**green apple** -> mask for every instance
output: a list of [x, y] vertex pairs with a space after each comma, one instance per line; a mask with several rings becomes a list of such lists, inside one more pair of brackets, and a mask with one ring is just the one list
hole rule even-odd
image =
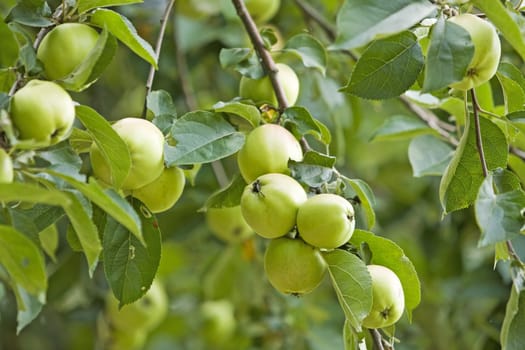
[[341, 246], [348, 241], [354, 232], [355, 224], [354, 210], [352, 205], [344, 198], [334, 194], [325, 194], [312, 195], [304, 204], [299, 207], [297, 217], [297, 229], [301, 237], [308, 243], [318, 248], [331, 249]]
[[159, 213], [169, 210], [178, 200], [182, 194], [185, 183], [185, 176], [183, 170], [177, 167], [172, 167], [170, 168], [165, 168], [159, 177], [152, 182], [144, 186], [132, 191], [132, 196], [138, 199], [147, 206], [149, 210], [154, 213]]
[[181, 14], [187, 17], [197, 19], [209, 17], [219, 14], [221, 9], [221, 2], [216, 0], [201, 0], [197, 1], [193, 0], [176, 0], [177, 12], [179, 14]]
[[286, 129], [280, 125], [272, 124], [265, 124], [256, 128], [248, 134], [245, 143], [237, 155], [237, 161], [241, 174], [247, 183], [254, 181], [259, 176], [268, 173], [289, 173], [288, 164], [289, 160], [301, 161], [303, 157], [301, 146], [295, 137]]
[[150, 288], [142, 298], [130, 304], [124, 305], [119, 311], [119, 302], [112, 293], [109, 293], [106, 299], [106, 314], [111, 325], [114, 329], [122, 331], [148, 331], [154, 329], [163, 321], [167, 314], [168, 304], [168, 297], [161, 282], [155, 279]]
[[230, 207], [211, 207], [206, 210], [206, 223], [211, 232], [217, 237], [226, 242], [236, 243], [244, 240], [253, 235], [254, 231], [252, 229], [243, 218], [240, 205], [236, 206]]
[[0, 183], [10, 183], [13, 181], [14, 177], [13, 167], [13, 163], [11, 158], [4, 149], [0, 148]]
[[36, 147], [45, 147], [55, 144], [64, 139], [69, 135], [75, 118], [75, 108], [74, 103], [70, 96], [62, 87], [55, 83], [47, 81], [37, 80], [32, 80], [15, 93], [11, 99], [10, 112], [11, 121], [18, 132], [18, 136], [20, 140], [34, 140]]
[[309, 292], [316, 288], [321, 282], [326, 272], [326, 264], [318, 249], [309, 245], [300, 239], [294, 239], [282, 237], [277, 239], [271, 240], [266, 249], [264, 257], [264, 267], [266, 275], [272, 286], [281, 292], [286, 294], [301, 295]]
[[501, 43], [495, 28], [491, 23], [475, 15], [469, 14], [462, 14], [450, 18], [449, 21], [462, 27], [469, 33], [474, 47], [474, 54], [468, 67], [466, 75], [461, 81], [451, 84], [450, 87], [460, 90], [468, 90], [476, 87], [490, 80], [495, 74], [497, 70], [501, 54]]
[[201, 304], [200, 311], [203, 323], [201, 328], [204, 340], [209, 344], [222, 344], [231, 339], [235, 332], [237, 322], [235, 317], [233, 304], [228, 300], [223, 299], [221, 300], [209, 300]]
[[148, 337], [148, 332], [144, 330], [138, 329], [126, 329], [122, 330], [114, 329], [111, 333], [108, 342], [107, 347], [104, 349], [111, 350], [138, 350], [143, 349]]
[[[144, 119], [136, 118], [125, 118], [117, 121], [112, 127], [127, 145], [131, 158], [131, 168], [122, 185], [122, 190], [134, 190], [144, 186], [152, 182], [160, 176], [164, 169], [164, 136], [160, 130], [152, 123]], [[94, 142], [90, 151], [91, 162], [94, 174], [99, 179], [108, 184], [112, 184], [110, 168], [99, 147]]]
[[99, 36], [98, 32], [87, 24], [77, 23], [66, 23], [58, 25], [54, 28], [45, 36], [37, 50], [37, 58], [42, 62], [46, 76], [51, 80], [58, 80], [66, 77], [76, 69], [88, 56], [90, 52], [96, 45]]
[[244, 218], [248, 224], [256, 233], [265, 238], [277, 238], [285, 235], [293, 229], [296, 223], [297, 209], [306, 201], [307, 197], [305, 190], [295, 179], [283, 174], [270, 173], [260, 176], [253, 182], [245, 187], [241, 197], [241, 211]]
[[263, 23], [268, 21], [273, 18], [278, 11], [280, 6], [280, 0], [244, 0], [245, 4], [250, 14], [257, 23]]
[[[259, 79], [253, 79], [243, 76], [240, 81], [239, 93], [242, 98], [251, 100], [258, 104], [268, 103], [274, 106], [279, 104], [269, 77], [267, 75]], [[297, 100], [299, 93], [299, 80], [295, 72], [288, 65], [280, 63], [276, 64], [278, 70], [277, 79], [280, 83], [284, 91], [284, 94], [289, 105], [294, 105]]]
[[367, 328], [382, 328], [390, 326], [397, 322], [403, 314], [405, 305], [405, 301], [403, 288], [401, 282], [398, 277], [393, 271], [386, 267], [378, 265], [368, 265], [367, 267], [372, 279], [372, 295], [373, 299], [371, 311], [367, 317], [363, 320], [362, 325]]

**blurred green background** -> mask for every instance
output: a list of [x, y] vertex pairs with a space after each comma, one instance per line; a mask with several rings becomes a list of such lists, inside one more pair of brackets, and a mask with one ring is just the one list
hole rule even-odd
[[[303, 67], [296, 58], [277, 56], [296, 69], [301, 80], [300, 105], [307, 107], [314, 116], [329, 126], [334, 139], [330, 152], [338, 157], [338, 169], [349, 177], [362, 179], [370, 185], [376, 196], [377, 225], [373, 231], [398, 243], [414, 263], [422, 283], [422, 304], [414, 311], [412, 323], [404, 316], [396, 328], [397, 349], [499, 349], [499, 331], [511, 283], [506, 268], [494, 267], [493, 250], [477, 248], [478, 232], [472, 210], [465, 210], [443, 217], [438, 197], [439, 177], [413, 178], [407, 154], [408, 141], [370, 142], [371, 136], [388, 116], [410, 114], [397, 99], [378, 102], [361, 100], [341, 94], [338, 89], [346, 84], [354, 63], [346, 54], [330, 53], [327, 75]], [[159, 278], [163, 281], [169, 296], [169, 313], [163, 324], [148, 336], [145, 350], [182, 349], [342, 349], [343, 314], [328, 280], [312, 293], [301, 298], [281, 295], [273, 289], [265, 279], [262, 266], [263, 240], [256, 238], [239, 245], [228, 245], [214, 237], [205, 226], [203, 214], [199, 210], [209, 196], [220, 187], [211, 167], [204, 164], [192, 184], [188, 183], [181, 199], [170, 211], [159, 216], [164, 242]], [[189, 17], [187, 0], [177, 0], [174, 16], [168, 26], [154, 88], [167, 90], [174, 99], [179, 115], [196, 108], [208, 108], [219, 101], [228, 101], [236, 96], [240, 74], [221, 68], [218, 57], [222, 47], [247, 47], [247, 38], [228, 1], [200, 1], [200, 16]], [[100, 332], [97, 328], [103, 309], [107, 286], [100, 265], [93, 279], [88, 278], [85, 260], [80, 253], [72, 252], [64, 238], [60, 245], [57, 264], [49, 264], [50, 287], [43, 313], [17, 336], [15, 300], [10, 291], [0, 284], [0, 350], [99, 349]], [[80, 103], [89, 105], [110, 120], [139, 115], [143, 105], [148, 65], [121, 45], [115, 58], [100, 80], [89, 89], [73, 96]], [[155, 42], [166, 1], [148, 0], [143, 4], [122, 7], [121, 12], [130, 18], [141, 35], [151, 44]], [[285, 39], [307, 30], [326, 44], [327, 38], [316, 24], [306, 19], [292, 0], [283, 0], [279, 13], [272, 21]], [[341, 1], [316, 0], [311, 2], [318, 12], [335, 24], [336, 12]], [[229, 178], [238, 172], [233, 158], [221, 161]], [[1, 0], [0, 9], [4, 17], [15, 0]]]

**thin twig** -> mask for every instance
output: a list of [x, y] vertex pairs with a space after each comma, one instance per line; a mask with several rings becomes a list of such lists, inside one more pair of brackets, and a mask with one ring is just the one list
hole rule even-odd
[[287, 108], [289, 107], [283, 88], [277, 78], [278, 69], [270, 53], [266, 49], [262, 38], [253, 19], [249, 13], [243, 1], [241, 0], [231, 0], [248, 34], [256, 52], [265, 71], [268, 75], [275, 93], [278, 103], [278, 108], [281, 113]]
[[473, 114], [475, 126], [476, 144], [479, 156], [484, 177], [488, 177], [488, 169], [486, 160], [484, 152], [481, 132], [479, 116], [479, 106], [476, 95], [475, 90], [470, 89], [473, 108]]
[[384, 350], [384, 348], [382, 342], [382, 337], [378, 330], [376, 329], [369, 329], [370, 332], [373, 340], [375, 350]]
[[328, 37], [332, 42], [336, 37], [335, 30], [331, 23], [321, 16], [318, 11], [309, 4], [302, 0], [295, 0], [295, 2], [301, 10], [305, 16], [309, 18], [315, 22], [321, 27]]
[[524, 265], [514, 248], [512, 242], [509, 240], [507, 240], [506, 243], [507, 249], [510, 256], [513, 260], [517, 262], [522, 266], [524, 266]]
[[[155, 54], [157, 59], [157, 64], [159, 60], [162, 44], [167, 24], [171, 11], [176, 0], [169, 0], [164, 13], [160, 21], [160, 29], [156, 44]], [[151, 65], [148, 77], [146, 84], [146, 94], [142, 113], [142, 117], [145, 118], [147, 113], [147, 97], [151, 92], [156, 70], [154, 65]]]

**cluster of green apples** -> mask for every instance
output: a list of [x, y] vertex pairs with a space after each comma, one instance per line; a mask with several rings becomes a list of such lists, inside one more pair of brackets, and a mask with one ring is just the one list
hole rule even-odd
[[165, 319], [168, 309], [168, 297], [162, 283], [158, 280], [154, 280], [147, 293], [140, 299], [133, 303], [119, 307], [119, 301], [110, 293], [106, 296], [106, 301], [104, 318], [99, 325], [101, 334], [104, 334], [105, 349], [114, 350], [125, 350], [142, 349], [147, 339], [149, 333], [157, 327]]

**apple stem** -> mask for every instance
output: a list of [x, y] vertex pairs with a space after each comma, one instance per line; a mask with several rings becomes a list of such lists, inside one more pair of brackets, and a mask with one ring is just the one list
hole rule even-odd
[[[163, 40], [169, 16], [173, 7], [175, 0], [170, 0], [167, 5], [163, 15], [160, 21], [161, 26], [160, 27], [159, 33], [156, 44], [155, 53], [158, 65]], [[145, 118], [147, 111], [147, 98], [151, 92], [156, 70], [154, 65], [151, 65], [148, 77], [146, 83], [146, 94], [142, 113], [142, 117]]]
[[263, 68], [268, 75], [275, 93], [278, 103], [278, 108], [280, 113], [284, 112], [285, 109], [289, 107], [283, 88], [277, 78], [277, 74], [278, 70], [274, 61], [269, 51], [265, 48], [263, 40], [252, 17], [249, 13], [245, 5], [243, 0], [231, 0], [248, 34]]

